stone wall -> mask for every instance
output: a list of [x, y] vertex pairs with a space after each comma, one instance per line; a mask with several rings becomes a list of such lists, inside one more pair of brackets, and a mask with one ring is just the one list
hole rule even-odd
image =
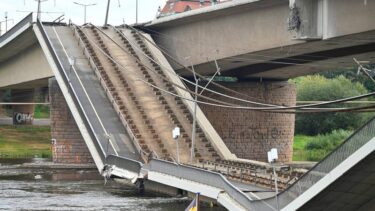
[[[279, 152], [279, 162], [288, 162], [292, 160], [292, 151], [294, 132], [294, 124], [295, 118], [294, 114], [279, 114], [275, 113], [245, 110], [223, 108], [204, 105], [200, 105], [203, 111], [214, 127], [232, 152], [236, 154], [239, 158], [243, 158], [261, 161], [267, 161], [267, 152], [272, 148], [277, 148]], [[250, 96], [258, 99], [263, 102], [267, 103], [292, 106], [296, 104], [296, 93], [295, 86], [286, 82], [242, 82], [238, 83], [222, 83], [227, 87]], [[240, 103], [239, 101], [229, 100], [226, 98], [210, 94], [211, 97], [233, 103]], [[210, 88], [233, 96], [233, 93], [228, 92], [214, 86], [210, 86]], [[238, 96], [236, 97], [244, 98], [244, 96]], [[210, 93], [206, 91], [205, 94], [207, 95]], [[254, 100], [249, 97], [248, 100]]]
[[93, 160], [77, 126], [61, 91], [55, 79], [50, 79], [49, 84], [50, 106], [51, 129], [51, 133], [53, 141], [53, 145], [52, 150], [53, 161], [57, 163], [67, 163], [82, 164], [93, 163]]

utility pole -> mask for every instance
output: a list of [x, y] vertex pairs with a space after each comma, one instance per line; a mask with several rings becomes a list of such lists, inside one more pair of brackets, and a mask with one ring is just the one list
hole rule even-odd
[[8, 19], [8, 12], [5, 12], [5, 19], [4, 21], [0, 21], [0, 37], [2, 34], [2, 23], [5, 23], [5, 34], [8, 30], [8, 22], [10, 21], [14, 22], [14, 20], [12, 19]]
[[38, 2], [37, 17], [38, 20], [41, 20], [41, 3], [48, 1], [49, 0], [34, 0]]
[[277, 205], [276, 209], [277, 211], [281, 210], [279, 208], [278, 193], [277, 176], [274, 163], [277, 161], [278, 157], [278, 153], [276, 148], [272, 148], [271, 150], [267, 152], [268, 160], [268, 162], [272, 165], [273, 169], [274, 178], [275, 188], [275, 193], [276, 207]]
[[[195, 83], [195, 93], [194, 104], [193, 119], [192, 134], [191, 153], [190, 161], [193, 162], [193, 161], [195, 154], [195, 148], [196, 130], [196, 118], [198, 94], [199, 80], [196, 74], [194, 66], [190, 60], [191, 64], [191, 67], [193, 72]], [[221, 70], [218, 64], [216, 58], [215, 60], [216, 70], [215, 74], [214, 74], [203, 88], [199, 94], [200, 95], [204, 92], [210, 83], [212, 82], [216, 75], [220, 75], [221, 74], [220, 70]], [[186, 57], [185, 60], [190, 59], [190, 57]]]
[[138, 24], [138, 0], [136, 0], [136, 24]]
[[84, 4], [76, 2], [72, 2], [75, 4], [83, 7], [84, 9], [84, 24], [88, 23], [86, 22], [87, 14], [86, 16], [87, 12], [87, 7], [90, 6], [95, 6], [96, 4], [97, 3], [91, 4]]
[[5, 12], [5, 31], [7, 31], [8, 27], [7, 23], [8, 21], [8, 12]]
[[107, 7], [106, 15], [105, 20], [104, 26], [107, 26], [108, 20], [109, 10], [110, 4], [110, 0], [108, 0]]

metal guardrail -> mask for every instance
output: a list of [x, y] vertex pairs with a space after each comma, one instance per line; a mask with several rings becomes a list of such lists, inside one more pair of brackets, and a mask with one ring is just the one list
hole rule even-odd
[[74, 89], [74, 88], [70, 82], [70, 80], [61, 64], [48, 36], [44, 28], [42, 23], [38, 20], [37, 21], [37, 26], [39, 29], [45, 41], [48, 48], [57, 67], [62, 77], [70, 92], [70, 93], [74, 95], [73, 100], [75, 104], [76, 105], [80, 105], [77, 108], [79, 113], [82, 118], [83, 122], [88, 130], [90, 136], [94, 141], [95, 139], [94, 144], [100, 157], [103, 162], [106, 158], [106, 154], [103, 148], [100, 143], [98, 138], [94, 132], [93, 133], [94, 129], [92, 125], [88, 120], [88, 118], [80, 101]]
[[[375, 118], [372, 118], [370, 121], [359, 129], [343, 142], [337, 149], [333, 151], [328, 155], [321, 161], [311, 169], [292, 185], [279, 194], [278, 198], [279, 202], [280, 208], [282, 208], [286, 206], [299, 196], [310, 188], [329, 173], [337, 166], [344, 161], [355, 152], [375, 137]], [[274, 198], [270, 199], [261, 200], [253, 203], [251, 207], [256, 210], [264, 208], [263, 204], [259, 204], [262, 202], [260, 201], [272, 203], [274, 200]]]
[[[324, 177], [337, 166], [355, 152], [372, 139], [375, 135], [375, 117], [359, 129], [354, 133], [335, 150], [327, 156], [313, 168], [305, 174], [298, 180], [278, 195], [279, 207], [282, 208], [290, 203]], [[154, 159], [150, 163], [150, 170], [166, 174], [173, 176], [219, 188], [227, 192], [230, 196], [247, 209], [252, 210], [276, 210], [276, 202], [274, 197], [261, 200], [253, 200], [231, 184], [220, 174], [196, 168], [180, 165], [166, 161]]]
[[157, 159], [150, 160], [150, 170], [188, 180], [203, 184], [204, 185], [215, 187], [219, 189], [223, 190], [231, 196], [235, 200], [244, 207], [246, 208], [251, 206], [252, 200], [251, 198], [234, 186], [222, 175], [218, 173], [197, 168], [188, 166], [180, 165], [179, 164]]
[[57, 66], [59, 71], [63, 77], [64, 83], [69, 84], [68, 88], [70, 92], [74, 95], [73, 99], [76, 105], [80, 105], [77, 107], [80, 114], [83, 118], [84, 123], [91, 137], [94, 141], [94, 144], [104, 164], [116, 165], [116, 166], [136, 173], [140, 173], [143, 164], [141, 162], [126, 158], [114, 155], [107, 155], [100, 143], [99, 139], [94, 132], [95, 131], [91, 123], [90, 123], [82, 105], [71, 83], [69, 78], [65, 72], [50, 41], [46, 32], [41, 22], [38, 20], [37, 25], [42, 34], [42, 35], [45, 40], [47, 45]]
[[[91, 56], [84, 42], [79, 35], [77, 29], [78, 26], [72, 24], [72, 28], [74, 35], [78, 40], [78, 46], [82, 46], [84, 55], [88, 58], [90, 66], [93, 68], [95, 73], [99, 80], [101, 85], [110, 101], [118, 115], [126, 130], [137, 150], [140, 155], [144, 155], [146, 156], [142, 159], [147, 159], [148, 154], [145, 152], [143, 150], [139, 144], [138, 140], [130, 128], [129, 125], [121, 111], [119, 106], [116, 102], [114, 98], [101, 75], [99, 70]], [[156, 154], [155, 152], [152, 153]]]

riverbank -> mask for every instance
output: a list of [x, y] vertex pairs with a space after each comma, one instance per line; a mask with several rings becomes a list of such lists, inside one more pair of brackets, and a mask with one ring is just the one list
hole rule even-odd
[[18, 126], [6, 126], [2, 125], [4, 126], [0, 126], [0, 158], [32, 158], [36, 157], [43, 158], [51, 158], [51, 137], [50, 126], [36, 126], [32, 125]]

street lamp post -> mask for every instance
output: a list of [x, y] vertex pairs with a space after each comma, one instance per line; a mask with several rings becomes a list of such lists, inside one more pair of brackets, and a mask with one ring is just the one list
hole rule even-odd
[[8, 28], [8, 22], [11, 21], [12, 21], [13, 25], [14, 24], [14, 20], [12, 19], [8, 19], [8, 14], [9, 13], [5, 12], [5, 19], [4, 21], [0, 21], [0, 37], [2, 34], [2, 23], [5, 23], [5, 33], [7, 32]]
[[104, 27], [106, 27], [108, 22], [109, 11], [110, 5], [110, 0], [108, 0], [107, 4], [107, 8], [105, 20]]
[[268, 162], [271, 163], [271, 164], [273, 168], [273, 172], [275, 180], [274, 179], [275, 187], [275, 197], [277, 209], [277, 211], [279, 211], [278, 193], [277, 176], [274, 163], [275, 163], [278, 158], [277, 148], [273, 148], [269, 151], [268, 152]]
[[34, 0], [38, 2], [37, 17], [38, 20], [41, 20], [41, 3], [48, 1], [49, 0]]
[[138, 0], [136, 0], [136, 24], [138, 24]]
[[172, 132], [172, 136], [174, 140], [175, 138], [176, 142], [176, 151], [177, 163], [180, 163], [179, 150], [179, 141], [180, 133], [180, 129], [179, 127], [175, 127], [173, 131]]
[[83, 7], [84, 9], [84, 24], [86, 24], [86, 13], [87, 15], [86, 11], [88, 6], [92, 6], [96, 5], [96, 3], [92, 4], [84, 4], [76, 2], [73, 2], [73, 3]]

